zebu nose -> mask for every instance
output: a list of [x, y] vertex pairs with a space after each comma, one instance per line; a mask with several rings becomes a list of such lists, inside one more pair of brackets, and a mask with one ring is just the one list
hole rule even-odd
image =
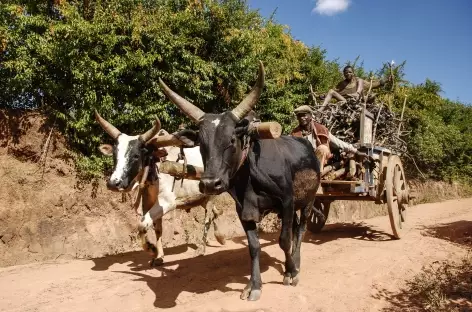
[[110, 190], [118, 190], [123, 188], [122, 183], [122, 181], [117, 179], [109, 179], [107, 182], [107, 188]]
[[201, 193], [206, 194], [219, 194], [223, 192], [224, 190], [221, 178], [201, 178], [199, 185], [199, 189]]

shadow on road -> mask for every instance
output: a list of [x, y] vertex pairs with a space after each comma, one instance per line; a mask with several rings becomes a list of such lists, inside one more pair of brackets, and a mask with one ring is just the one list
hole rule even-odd
[[464, 220], [451, 223], [439, 224], [433, 226], [423, 227], [419, 229], [422, 230], [422, 235], [435, 237], [436, 238], [446, 240], [453, 243], [468, 247], [472, 247], [472, 221]]
[[309, 242], [318, 245], [341, 239], [353, 239], [371, 241], [390, 241], [395, 238], [389, 233], [379, 230], [374, 229], [373, 227], [363, 222], [355, 222], [353, 223], [339, 223], [326, 225], [320, 233], [315, 234], [308, 231], [303, 242]]
[[[153, 268], [161, 272], [161, 276], [147, 274], [146, 270], [151, 269], [148, 263], [150, 259], [148, 254], [143, 251], [132, 252], [100, 258], [92, 259], [95, 265], [91, 270], [100, 271], [109, 270], [112, 265], [128, 263], [129, 270], [112, 271], [118, 273], [136, 276], [135, 282], [145, 282], [155, 295], [154, 307], [171, 308], [175, 306], [179, 293], [186, 292], [197, 294], [201, 294], [216, 290], [224, 293], [233, 291], [239, 293], [248, 281], [245, 276], [250, 275], [250, 260], [246, 236], [232, 238], [233, 242], [245, 246], [238, 249], [227, 249], [203, 256], [171, 261]], [[384, 241], [392, 239], [389, 234], [375, 230], [363, 223], [344, 223], [340, 224], [327, 225], [325, 229], [319, 234], [313, 234], [307, 231], [304, 241], [306, 243], [322, 244], [339, 239], [357, 239], [375, 241]], [[282, 276], [284, 268], [284, 259], [280, 260], [271, 256], [262, 249], [260, 257], [261, 274], [265, 272], [271, 267], [277, 270]], [[262, 248], [273, 245], [278, 245], [279, 232], [268, 234], [263, 233], [259, 235]], [[197, 246], [188, 244], [164, 249], [166, 255], [185, 253], [189, 248], [195, 249]], [[234, 284], [243, 284], [234, 288], [230, 286]]]
[[[247, 248], [241, 248], [239, 249], [225, 250], [199, 257], [166, 262], [155, 269], [161, 272], [162, 275], [158, 277], [146, 274], [145, 271], [139, 268], [131, 268], [131, 271], [112, 271], [119, 273], [132, 275], [136, 277], [133, 281], [141, 282], [145, 282], [155, 295], [154, 306], [160, 308], [171, 308], [176, 306], [177, 297], [183, 292], [188, 292], [194, 294], [201, 294], [216, 290], [224, 293], [234, 291], [239, 293], [248, 281], [245, 276], [250, 274], [250, 260]], [[282, 274], [281, 268], [283, 263], [279, 260], [268, 255], [265, 251], [261, 251], [260, 260], [260, 268], [262, 273], [273, 267]], [[234, 283], [243, 285], [233, 288], [228, 285]], [[142, 266], [142, 263], [137, 262], [138, 266]], [[272, 243], [262, 245], [264, 247]], [[176, 264], [178, 268], [173, 268]]]
[[[108, 270], [111, 265], [115, 264], [123, 264], [128, 262], [132, 262], [128, 265], [132, 270], [136, 270], [138, 268], [149, 268], [149, 261], [151, 260], [151, 256], [147, 253], [143, 251], [137, 251], [131, 252], [123, 253], [115, 255], [98, 258], [91, 259], [95, 264], [92, 270], [97, 271], [101, 271]], [[164, 249], [166, 255], [172, 255], [184, 253], [190, 248], [195, 250], [198, 247], [194, 244], [186, 244], [177, 246]]]

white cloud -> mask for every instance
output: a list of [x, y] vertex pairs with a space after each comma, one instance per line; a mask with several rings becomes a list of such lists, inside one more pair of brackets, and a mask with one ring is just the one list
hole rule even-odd
[[350, 0], [317, 0], [316, 5], [313, 11], [321, 15], [327, 15], [331, 16], [344, 11], [348, 8], [350, 4]]

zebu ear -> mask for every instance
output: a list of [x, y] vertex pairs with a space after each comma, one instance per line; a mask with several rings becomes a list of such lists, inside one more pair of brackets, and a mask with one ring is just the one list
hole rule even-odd
[[174, 136], [184, 143], [183, 147], [194, 147], [199, 145], [198, 134], [196, 131], [187, 129], [183, 129], [173, 134]]
[[165, 148], [161, 147], [153, 151], [153, 155], [158, 158], [166, 157], [168, 154], [167, 150]]
[[106, 156], [112, 156], [113, 154], [113, 146], [112, 146], [109, 144], [103, 144], [99, 146], [99, 149], [102, 154]]
[[247, 119], [245, 118], [237, 122], [236, 127], [237, 128], [242, 127], [246, 127], [248, 126], [250, 121]]
[[247, 134], [249, 127], [249, 120], [246, 118], [241, 119], [236, 125], [234, 132], [237, 137], [240, 138]]

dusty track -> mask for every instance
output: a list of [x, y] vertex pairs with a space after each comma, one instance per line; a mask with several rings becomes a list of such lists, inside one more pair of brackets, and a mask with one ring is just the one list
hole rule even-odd
[[239, 299], [240, 292], [246, 283], [249, 272], [249, 257], [245, 238], [235, 239], [222, 247], [210, 247], [206, 256], [193, 259], [193, 246], [184, 246], [166, 249], [165, 265], [151, 270], [147, 264], [148, 256], [141, 251], [86, 261], [68, 261], [48, 262], [0, 269], [0, 311], [127, 311], [148, 311], [163, 309], [175, 311], [378, 311], [388, 306], [389, 294], [399, 289], [405, 280], [420, 270], [422, 265], [438, 260], [465, 255], [465, 249], [453, 243], [424, 234], [426, 229], [443, 224], [457, 224], [472, 223], [472, 198], [415, 206], [408, 211], [407, 230], [402, 240], [391, 240], [388, 216], [380, 217], [359, 222], [327, 226], [324, 232], [318, 235], [307, 234], [302, 249], [301, 281], [297, 287], [283, 286], [281, 272], [284, 259], [275, 235], [262, 236], [261, 268], [263, 283], [262, 298], [257, 302], [247, 302]]

